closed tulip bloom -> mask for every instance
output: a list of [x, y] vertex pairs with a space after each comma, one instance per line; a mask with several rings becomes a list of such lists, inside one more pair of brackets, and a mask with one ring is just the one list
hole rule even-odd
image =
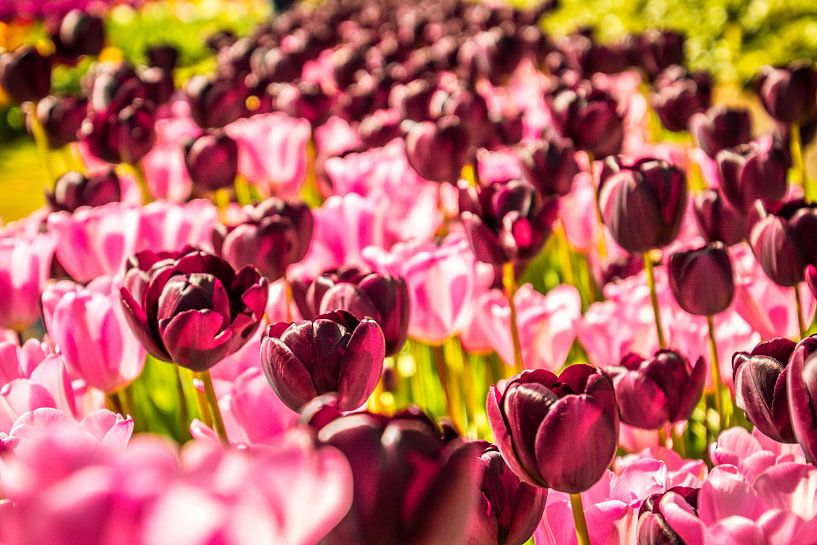
[[716, 155], [720, 177], [720, 187], [723, 195], [733, 207], [744, 212], [748, 211], [758, 199], [774, 201], [784, 198], [788, 189], [787, 178], [788, 167], [785, 152], [776, 145], [761, 145], [755, 142], [723, 150]]
[[[124, 286], [120, 290], [122, 305], [130, 327], [149, 353], [158, 359], [174, 363], [197, 372], [205, 371], [243, 346], [254, 334], [263, 316], [267, 301], [267, 283], [253, 267], [246, 267], [237, 272], [224, 260], [200, 250], [188, 250], [174, 254], [143, 252], [131, 259]], [[149, 267], [146, 271], [138, 267]]]
[[422, 79], [417, 79], [405, 85], [397, 85], [392, 88], [389, 98], [389, 104], [391, 108], [395, 109], [400, 113], [401, 119], [408, 119], [420, 122], [429, 119], [430, 115], [430, 105], [435, 89], [429, 81]]
[[618, 366], [611, 367], [608, 371], [613, 381], [620, 414], [621, 422], [643, 429], [656, 429], [688, 419], [701, 397], [706, 381], [706, 365], [702, 357], [692, 367], [686, 357], [675, 351], [669, 350], [660, 350], [651, 358], [646, 359], [633, 353], [624, 357]]
[[339, 310], [318, 315], [315, 319], [291, 323], [280, 322], [268, 328], [261, 343], [261, 361], [267, 379], [275, 392], [287, 406], [296, 411], [316, 397], [328, 393], [337, 393], [339, 411], [355, 410], [365, 403], [374, 390], [381, 376], [385, 354], [385, 341], [382, 331], [375, 321], [369, 318], [359, 320], [346, 311]]
[[481, 498], [471, 519], [466, 545], [523, 545], [533, 534], [542, 517], [547, 499], [547, 490], [521, 482], [504, 461], [497, 447], [487, 442], [478, 442], [482, 450], [479, 459], [484, 467], [481, 488]]
[[403, 136], [400, 116], [396, 110], [378, 110], [362, 119], [358, 127], [358, 132], [361, 140], [364, 145], [369, 148], [383, 147], [392, 140]]
[[193, 120], [202, 128], [220, 128], [238, 119], [244, 113], [245, 93], [244, 87], [224, 78], [210, 79], [204, 76], [195, 76], [187, 84], [184, 91], [189, 104]]
[[689, 127], [699, 146], [709, 157], [714, 158], [722, 150], [750, 142], [752, 135], [752, 123], [749, 111], [742, 108], [729, 108], [725, 106], [719, 105], [710, 108], [705, 112], [695, 114], [691, 117]]
[[84, 175], [75, 171], [68, 172], [57, 179], [53, 192], [47, 192], [46, 197], [52, 210], [63, 210], [71, 213], [81, 206], [97, 207], [112, 202], [119, 202], [121, 198], [121, 187], [119, 178], [113, 169], [106, 169], [93, 174]]
[[140, 78], [144, 84], [146, 89], [148, 99], [158, 106], [169, 102], [175, 93], [175, 83], [172, 72], [156, 67], [143, 68], [140, 72]]
[[619, 418], [614, 388], [610, 379], [591, 366], [580, 364], [568, 366], [559, 377], [546, 370], [528, 370], [506, 382], [504, 391], [493, 385], [488, 395], [487, 406], [488, 419], [499, 449], [505, 460], [517, 476], [526, 483], [567, 493], [578, 493], [588, 489], [600, 479], [615, 456], [618, 440]]
[[776, 441], [786, 443], [795, 443], [796, 439], [792, 428], [788, 402], [787, 379], [790, 370], [789, 361], [796, 345], [793, 341], [785, 338], [776, 338], [759, 344], [750, 352], [738, 352], [733, 355], [732, 364], [735, 389], [736, 403], [745, 413], [748, 420], [759, 430]]
[[459, 183], [460, 197], [460, 216], [473, 251], [478, 260], [496, 265], [519, 260], [524, 261], [532, 258], [539, 253], [549, 236], [558, 211], [558, 202], [553, 199], [543, 199], [532, 185], [518, 179], [505, 183], [493, 183], [475, 189], [464, 182]]
[[170, 44], [160, 44], [149, 47], [146, 51], [146, 55], [149, 66], [160, 68], [171, 73], [176, 68], [179, 58], [179, 52], [178, 48]]
[[735, 245], [747, 238], [748, 234], [748, 219], [746, 215], [732, 207], [722, 196], [720, 191], [716, 189], [708, 189], [695, 196], [693, 211], [699, 232], [707, 242], [721, 242], [727, 246]]
[[670, 257], [668, 265], [669, 281], [672, 292], [680, 307], [687, 312], [694, 315], [712, 316], [726, 309], [731, 303], [734, 297], [734, 275], [730, 257], [726, 247], [720, 243], [710, 243], [702, 248], [674, 253]]
[[683, 65], [685, 60], [684, 46], [685, 42], [685, 36], [679, 32], [671, 30], [650, 29], [636, 37], [634, 53], [637, 54], [637, 64], [641, 66], [652, 79], [664, 69], [672, 65]]
[[783, 68], [764, 67], [759, 76], [757, 92], [766, 111], [777, 121], [789, 124], [797, 123], [802, 124], [810, 120], [817, 110], [817, 72], [810, 62], [797, 62]]
[[86, 119], [81, 128], [81, 137], [92, 154], [105, 161], [112, 163], [120, 163], [137, 164], [152, 148], [155, 141], [155, 126], [156, 114], [152, 103], [139, 99], [117, 111], [110, 109], [95, 112]]
[[[667, 502], [661, 500], [674, 496], [678, 498], [675, 502], [683, 502], [696, 517], [698, 494], [700, 489], [696, 488], [678, 486], [672, 488], [661, 494], [655, 494], [645, 499], [639, 510], [637, 529], [637, 545], [682, 545], [684, 542], [664, 517], [661, 509]], [[673, 507], [678, 504], [674, 502]]]
[[680, 65], [672, 65], [660, 73], [654, 82], [654, 90], [651, 95], [651, 102], [654, 109], [664, 127], [671, 131], [678, 132], [688, 130], [689, 121], [693, 114], [707, 110], [710, 106], [713, 85], [711, 75], [707, 72], [689, 72]]
[[347, 311], [360, 320], [369, 317], [376, 321], [383, 331], [386, 344], [386, 356], [392, 356], [399, 352], [406, 342], [410, 310], [410, 304], [407, 286], [403, 279], [392, 275], [369, 272], [353, 267], [347, 267], [327, 272], [313, 280], [306, 290], [303, 304], [299, 304], [299, 309], [305, 318], [311, 319], [320, 314], [340, 309]]
[[312, 82], [302, 81], [297, 84], [282, 84], [277, 87], [275, 104], [278, 109], [292, 117], [303, 118], [309, 121], [311, 126], [315, 128], [326, 122], [332, 112], [333, 101], [320, 85]]
[[817, 264], [817, 239], [814, 235], [817, 230], [817, 205], [807, 204], [801, 200], [792, 200], [780, 205], [765, 207], [758, 203], [755, 210], [758, 219], [751, 228], [749, 239], [754, 255], [769, 278], [779, 285], [789, 287], [795, 286], [804, 280], [804, 270], [808, 264]]
[[398, 415], [392, 418], [365, 413], [341, 417], [324, 426], [318, 433], [318, 440], [339, 449], [348, 459], [352, 469], [354, 486], [354, 498], [351, 510], [346, 517], [322, 542], [326, 545], [447, 545], [464, 543], [470, 517], [478, 499], [482, 465], [478, 458], [478, 444], [463, 444], [457, 437], [446, 441], [428, 420], [412, 415]]
[[0, 57], [0, 85], [15, 102], [20, 103], [29, 101], [36, 102], [48, 95], [51, 89], [51, 79], [52, 61], [50, 57], [42, 55], [34, 46], [26, 45], [13, 51], [4, 53]]
[[75, 9], [70, 11], [62, 18], [56, 31], [52, 36], [57, 55], [61, 57], [74, 58], [85, 55], [98, 55], [103, 49], [105, 42], [105, 25], [102, 18], [80, 9]]
[[79, 97], [60, 97], [49, 96], [38, 102], [36, 113], [38, 119], [46, 134], [49, 147], [53, 149], [58, 149], [70, 143], [77, 141], [80, 128], [87, 113], [87, 99]]
[[817, 268], [813, 265], [809, 265], [806, 269], [805, 279], [806, 283], [814, 297], [817, 298]]
[[640, 253], [667, 245], [678, 236], [687, 204], [687, 187], [684, 173], [664, 160], [645, 158], [630, 166], [609, 163], [617, 171], [603, 180], [600, 193], [600, 199], [603, 219], [615, 241], [624, 249], [633, 253]]
[[520, 161], [527, 181], [534, 186], [543, 197], [555, 197], [567, 195], [572, 187], [573, 179], [579, 170], [575, 157], [576, 150], [568, 139], [554, 138], [539, 140], [527, 144], [520, 148], [519, 153]]
[[550, 108], [555, 128], [561, 136], [570, 138], [579, 149], [590, 152], [598, 159], [619, 153], [621, 149], [623, 138], [623, 117], [618, 111], [618, 104], [613, 96], [602, 90], [594, 88], [579, 88], [575, 90], [569, 89], [563, 90], [550, 99]]
[[808, 461], [817, 466], [817, 408], [817, 341], [817, 337], [812, 336], [800, 341], [791, 357], [789, 373], [787, 383], [792, 428], [797, 441], [802, 448]]
[[185, 164], [193, 183], [203, 191], [211, 191], [232, 186], [238, 173], [238, 144], [226, 134], [220, 131], [211, 132], [204, 134], [186, 144], [184, 148], [185, 156]]
[[409, 130], [406, 136], [406, 151], [409, 164], [421, 177], [431, 181], [455, 183], [459, 179], [460, 173], [467, 160], [470, 141], [467, 128], [463, 125], [459, 118], [454, 116], [446, 116], [434, 122], [426, 121], [413, 125]]
[[96, 112], [109, 111], [116, 112], [139, 99], [148, 100], [148, 89], [133, 66], [126, 62], [112, 65], [105, 63], [95, 67], [91, 84], [89, 110]]
[[255, 206], [245, 209], [243, 221], [239, 224], [227, 227], [219, 226], [214, 233], [214, 245], [218, 253], [236, 269], [253, 264], [271, 283], [283, 277], [288, 266], [302, 260], [306, 255], [312, 238], [313, 228], [313, 218], [309, 207], [301, 202], [289, 202], [273, 197]]
[[56, 243], [55, 239], [49, 235], [40, 235], [33, 237], [14, 234], [0, 237], [0, 327], [23, 332], [36, 321], [40, 314], [40, 296], [48, 280]]

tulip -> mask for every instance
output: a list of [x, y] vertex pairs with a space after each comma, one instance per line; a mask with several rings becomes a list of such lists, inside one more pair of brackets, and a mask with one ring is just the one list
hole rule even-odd
[[349, 460], [354, 478], [354, 498], [350, 514], [322, 541], [326, 545], [446, 545], [464, 543], [470, 518], [479, 496], [479, 488], [482, 466], [477, 455], [478, 445], [464, 444], [456, 438], [446, 442], [428, 420], [411, 415], [401, 415], [391, 418], [365, 413], [342, 417], [330, 422], [318, 432], [318, 441], [338, 448]]
[[705, 112], [695, 114], [690, 118], [689, 127], [699, 146], [709, 157], [714, 158], [722, 150], [750, 142], [752, 134], [752, 124], [750, 115], [748, 110], [740, 108], [728, 108], [724, 106], [713, 106]]
[[151, 102], [146, 102], [141, 99], [137, 99], [117, 112], [110, 109], [94, 112], [84, 122], [81, 129], [81, 138], [86, 144], [90, 152], [97, 157], [111, 163], [125, 163], [136, 165], [151, 149], [155, 141], [155, 111]]
[[735, 209], [721, 196], [721, 191], [714, 189], [708, 189], [696, 195], [693, 210], [699, 232], [707, 242], [721, 242], [727, 246], [735, 245], [747, 238], [748, 234], [748, 219], [745, 214]]
[[148, 100], [147, 86], [140, 78], [134, 67], [125, 62], [117, 64], [100, 64], [91, 75], [93, 76], [89, 107], [90, 111], [99, 112], [109, 110], [114, 113], [139, 99]]
[[767, 66], [762, 69], [758, 81], [758, 94], [765, 109], [769, 115], [777, 121], [788, 124], [802, 124], [810, 120], [817, 111], [817, 72], [809, 62], [796, 62], [784, 68], [775, 68]]
[[479, 446], [483, 449], [479, 457], [480, 462], [484, 467], [481, 488], [481, 497], [476, 510], [471, 519], [466, 545], [523, 545], [533, 534], [543, 514], [547, 497], [547, 490], [532, 486], [520, 481], [506, 464], [496, 446], [486, 442], [479, 442]]
[[543, 197], [561, 197], [570, 193], [575, 175], [579, 172], [572, 143], [568, 140], [557, 138], [552, 138], [530, 143], [520, 148], [519, 152], [520, 162], [524, 171], [526, 180], [535, 187]]
[[[61, 98], [49, 96], [39, 101], [36, 111], [37, 120], [43, 128], [48, 140], [48, 144], [51, 149], [58, 149], [70, 143], [77, 141], [80, 128], [87, 113], [87, 100], [79, 97], [65, 97]], [[32, 120], [28, 120], [29, 130], [33, 132], [31, 125]]]
[[406, 151], [409, 164], [421, 177], [431, 181], [455, 183], [458, 179], [463, 166], [466, 164], [470, 141], [467, 130], [458, 117], [452, 116], [447, 116], [439, 119], [435, 122], [429, 121], [420, 122], [411, 127], [406, 136]]
[[184, 145], [185, 163], [188, 172], [194, 184], [204, 191], [212, 191], [232, 186], [238, 172], [238, 144], [225, 133], [217, 131], [210, 133], [206, 133]]
[[712, 243], [698, 249], [678, 252], [671, 255], [668, 266], [670, 288], [675, 298], [681, 308], [688, 313], [696, 315], [711, 316], [724, 311], [731, 303], [734, 297], [734, 279], [733, 270], [729, 254], [724, 245], [720, 243]]
[[578, 71], [588, 77], [595, 73], [615, 74], [624, 71], [627, 67], [628, 60], [625, 49], [619, 44], [604, 44], [596, 42], [593, 37], [578, 33], [569, 36], [563, 45], [563, 49], [570, 64]]
[[97, 55], [103, 50], [105, 39], [105, 27], [103, 18], [79, 9], [73, 9], [66, 14], [60, 22], [56, 32], [52, 34], [52, 40], [55, 44], [56, 54], [60, 57], [72, 59], [85, 55]]
[[149, 67], [140, 71], [140, 78], [145, 86], [148, 99], [152, 101], [156, 106], [168, 103], [174, 95], [176, 89], [172, 72], [156, 67]]
[[809, 265], [806, 269], [806, 276], [805, 280], [813, 296], [817, 299], [817, 268], [813, 265]]
[[332, 101], [320, 86], [312, 82], [302, 81], [297, 84], [282, 84], [277, 87], [275, 104], [278, 109], [292, 117], [301, 118], [308, 120], [313, 129], [325, 123], [331, 113]]
[[651, 358], [645, 359], [635, 354], [629, 354], [622, 359], [618, 366], [609, 368], [608, 372], [612, 378], [619, 409], [621, 422], [643, 429], [658, 429], [674, 423], [687, 420], [691, 415], [702, 395], [706, 380], [706, 365], [703, 358], [699, 358], [693, 367], [681, 353], [670, 350], [660, 350]]
[[804, 269], [809, 264], [817, 264], [817, 238], [813, 236], [817, 229], [817, 205], [808, 205], [800, 200], [792, 200], [782, 204], [767, 207], [757, 204], [755, 211], [758, 217], [751, 229], [749, 239], [753, 252], [765, 273], [777, 284], [787, 287], [795, 286], [804, 280]]
[[419, 122], [429, 119], [430, 111], [430, 105], [434, 92], [434, 88], [428, 80], [419, 79], [411, 82], [405, 85], [398, 85], [393, 87], [389, 97], [389, 106], [399, 112], [401, 119], [408, 119]]
[[369, 148], [383, 147], [394, 139], [402, 137], [403, 133], [400, 124], [401, 120], [398, 113], [394, 110], [377, 110], [363, 119], [358, 126], [358, 130], [360, 138], [364, 145]]
[[682, 171], [663, 160], [643, 158], [631, 166], [612, 164], [618, 171], [602, 181], [600, 200], [603, 219], [615, 241], [624, 249], [633, 253], [640, 253], [665, 246], [674, 240], [679, 233], [687, 202], [687, 189], [685, 177]]
[[119, 289], [125, 314], [132, 331], [150, 354], [163, 361], [172, 362], [197, 372], [204, 372], [244, 345], [256, 331], [264, 312], [267, 296], [267, 282], [250, 266], [237, 272], [224, 260], [202, 251], [188, 249], [179, 253], [162, 255], [147, 251], [139, 253], [130, 260], [124, 288]]
[[29, 101], [35, 102], [47, 96], [51, 89], [51, 78], [52, 62], [51, 57], [42, 55], [35, 47], [27, 45], [10, 52], [3, 53], [0, 57], [0, 85], [15, 102], [22, 103]]
[[683, 65], [685, 58], [684, 50], [685, 36], [677, 31], [650, 29], [637, 36], [635, 46], [636, 63], [644, 69], [650, 78], [654, 78], [663, 70], [672, 65]]
[[368, 273], [355, 267], [345, 267], [340, 269], [327, 272], [313, 280], [305, 291], [304, 302], [298, 306], [303, 317], [311, 319], [318, 315], [335, 310], [345, 310], [361, 320], [367, 317], [371, 318], [381, 327], [386, 343], [386, 356], [392, 356], [398, 353], [406, 342], [410, 311], [408, 289], [403, 278], [386, 274]]
[[817, 404], [817, 373], [815, 373], [817, 345], [817, 336], [810, 336], [800, 341], [791, 356], [790, 360], [787, 380], [788, 408], [791, 418], [791, 423], [795, 438], [802, 448], [807, 460], [811, 463], [817, 465], [817, 415], [814, 408]]
[[271, 283], [285, 276], [288, 265], [301, 261], [307, 253], [313, 233], [313, 219], [311, 211], [303, 202], [289, 202], [273, 197], [252, 208], [245, 209], [243, 222], [234, 226], [217, 228], [214, 234], [214, 245], [218, 253], [236, 269], [253, 264]]
[[660, 494], [655, 494], [645, 499], [639, 510], [637, 530], [637, 545], [672, 545], [684, 543], [666, 519], [662, 510], [667, 508], [668, 500], [676, 500], [671, 507], [676, 507], [678, 501], [686, 506], [693, 516], [697, 516], [697, 508], [699, 488], [676, 486]]
[[777, 201], [785, 197], [787, 190], [787, 162], [785, 154], [782, 149], [776, 146], [762, 146], [756, 143], [750, 143], [731, 149], [724, 149], [716, 155], [720, 177], [720, 187], [724, 197], [736, 209], [746, 212], [753, 206], [755, 200], [760, 199], [771, 201]]
[[179, 56], [179, 52], [178, 48], [170, 44], [159, 44], [149, 47], [146, 51], [147, 62], [150, 67], [157, 67], [172, 73], [178, 64]]
[[220, 128], [238, 119], [243, 114], [244, 108], [245, 95], [243, 87], [223, 78], [209, 79], [204, 76], [195, 76], [189, 80], [185, 88], [185, 96], [190, 106], [191, 115], [196, 123], [203, 128]]
[[381, 376], [385, 354], [385, 341], [382, 331], [375, 321], [369, 318], [359, 320], [346, 311], [339, 310], [319, 315], [313, 320], [290, 323], [280, 322], [269, 327], [261, 343], [261, 360], [266, 377], [275, 392], [288, 407], [297, 411], [317, 396], [328, 393], [338, 393], [338, 410], [343, 411], [354, 410], [363, 405], [374, 390]]
[[472, 146], [480, 146], [490, 137], [489, 112], [487, 103], [480, 93], [470, 91], [463, 87], [449, 91], [437, 90], [430, 99], [429, 110], [432, 118], [434, 119], [448, 115], [452, 115], [459, 118], [469, 133], [470, 141]]
[[5, 235], [0, 240], [0, 301], [2, 301], [2, 310], [0, 314], [0, 326], [22, 332], [35, 322], [40, 314], [39, 299], [48, 279], [56, 242], [51, 235], [38, 235], [32, 238], [19, 235]]
[[550, 108], [555, 128], [560, 135], [571, 139], [578, 148], [592, 153], [595, 159], [600, 159], [620, 152], [623, 139], [623, 118], [618, 111], [618, 105], [614, 97], [604, 91], [594, 88], [580, 88], [575, 90], [562, 90], [550, 99]]
[[541, 369], [525, 371], [506, 382], [503, 391], [493, 385], [488, 395], [487, 408], [489, 422], [502, 456], [516, 475], [525, 483], [573, 494], [585, 491], [599, 480], [614, 457], [617, 448], [619, 421], [614, 387], [610, 379], [589, 365], [580, 364], [567, 367], [560, 376]]
[[744, 410], [748, 420], [759, 430], [776, 441], [787, 443], [796, 443], [789, 410], [787, 380], [791, 368], [788, 364], [796, 346], [793, 341], [782, 337], [759, 343], [751, 352], [738, 352], [733, 355], [732, 364], [737, 406]]
[[121, 198], [121, 187], [119, 178], [113, 169], [107, 169], [87, 176], [75, 171], [68, 172], [60, 177], [56, 182], [53, 192], [47, 192], [46, 196], [52, 210], [63, 210], [71, 213], [81, 206], [97, 207], [112, 202], [119, 202]]
[[711, 75], [707, 72], [689, 72], [680, 65], [672, 65], [660, 73], [654, 82], [654, 90], [651, 96], [652, 106], [662, 123], [668, 130], [676, 132], [688, 130], [689, 121], [693, 114], [707, 110], [711, 106], [712, 84]]

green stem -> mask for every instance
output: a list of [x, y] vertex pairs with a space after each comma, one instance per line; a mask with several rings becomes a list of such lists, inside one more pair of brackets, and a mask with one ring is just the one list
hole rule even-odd
[[599, 232], [597, 239], [597, 251], [602, 262], [606, 261], [607, 255], [607, 249], [605, 235], [604, 223], [600, 200], [599, 188], [594, 178], [594, 167], [595, 159], [593, 153], [588, 151], [587, 156], [589, 164], [589, 173], [591, 177], [591, 182], [594, 192], [594, 201], [597, 224]]
[[723, 388], [720, 371], [718, 354], [715, 336], [715, 328], [713, 318], [710, 314], [707, 318], [708, 333], [711, 357], [712, 373], [715, 390], [715, 407], [721, 422], [721, 428], [725, 427], [724, 423], [723, 400], [722, 392]]
[[135, 175], [137, 183], [139, 186], [142, 194], [143, 204], [148, 204], [154, 200], [151, 193], [143, 170], [140, 164], [135, 163], [130, 165]]
[[683, 435], [677, 433], [673, 427], [671, 433], [673, 448], [682, 458], [686, 456], [686, 448], [684, 439]]
[[581, 291], [581, 287], [577, 281], [575, 273], [573, 268], [571, 254], [571, 246], [566, 233], [564, 224], [561, 220], [557, 222], [556, 235], [564, 279], [566, 283], [575, 287]]
[[648, 284], [650, 294], [650, 298], [654, 316], [659, 347], [660, 349], [664, 349], [666, 345], [662, 324], [655, 282], [654, 266], [649, 252], [644, 252], [643, 258]]
[[48, 177], [48, 182], [50, 186], [57, 178], [52, 166], [49, 153], [49, 147], [47, 135], [37, 116], [37, 104], [33, 103], [26, 103], [26, 111], [30, 125], [32, 134], [38, 151], [40, 155]]
[[583, 507], [581, 495], [579, 494], [570, 494], [571, 503], [574, 521], [576, 530], [578, 545], [590, 545], [589, 533]]
[[110, 406], [112, 411], [119, 414], [124, 416], [126, 415], [124, 410], [120, 398], [116, 392], [106, 394], [107, 401]]
[[520, 338], [518, 329], [517, 318], [517, 312], [514, 298], [517, 288], [513, 261], [503, 265], [503, 285], [509, 305], [510, 313], [510, 327], [512, 339], [514, 362], [514, 372], [518, 374], [524, 370], [524, 364], [522, 355]]
[[181, 373], [181, 369], [178, 365], [173, 365], [175, 371], [177, 395], [179, 404], [179, 429], [182, 434], [188, 429], [189, 423], [189, 417], [183, 383], [183, 378]]
[[454, 413], [454, 409], [453, 398], [450, 391], [448, 382], [447, 373], [444, 350], [442, 345], [435, 345], [431, 347], [433, 353], [432, 358], [436, 367], [438, 378], [444, 394], [446, 409], [446, 413], [451, 420], [456, 423]]
[[793, 167], [802, 186], [806, 200], [810, 201], [812, 196], [810, 190], [806, 167], [803, 155], [801, 131], [798, 123], [794, 123], [790, 125], [791, 152]]
[[794, 286], [795, 303], [796, 307], [797, 321], [799, 329], [800, 338], [802, 339], [806, 336], [807, 328], [804, 322], [803, 314], [803, 310], [801, 297], [799, 289], [799, 285]]
[[667, 435], [665, 426], [662, 425], [662, 427], [658, 429], [658, 433], [660, 446], [665, 447], [667, 446]]
[[204, 382], [206, 399], [212, 417], [215, 430], [221, 440], [225, 445], [229, 444], [225, 426], [218, 403], [213, 384], [212, 378], [209, 370], [197, 373], [197, 376]]

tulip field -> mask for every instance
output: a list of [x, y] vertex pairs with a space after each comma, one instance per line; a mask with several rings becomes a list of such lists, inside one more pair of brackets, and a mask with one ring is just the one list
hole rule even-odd
[[473, 0], [0, 0], [0, 545], [817, 545], [817, 8], [806, 0]]

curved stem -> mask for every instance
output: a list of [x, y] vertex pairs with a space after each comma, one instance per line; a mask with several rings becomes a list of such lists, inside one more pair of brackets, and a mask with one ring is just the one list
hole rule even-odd
[[120, 399], [117, 393], [113, 392], [113, 393], [106, 393], [106, 399], [111, 408], [114, 412], [124, 416], [126, 416], [125, 411], [123, 407]]
[[810, 201], [812, 196], [810, 190], [806, 167], [803, 155], [801, 130], [798, 123], [794, 123], [790, 125], [790, 131], [791, 151], [793, 167], [802, 186], [806, 200]]
[[442, 345], [435, 345], [431, 347], [433, 353], [432, 358], [434, 361], [440, 384], [443, 390], [446, 407], [446, 413], [451, 421], [455, 423], [455, 415], [453, 398], [449, 387], [444, 350]]
[[580, 494], [570, 494], [571, 503], [574, 521], [576, 530], [578, 545], [590, 545], [589, 533], [583, 507], [581, 496]]
[[654, 319], [656, 327], [659, 348], [664, 349], [666, 345], [662, 324], [655, 283], [654, 266], [648, 251], [643, 254], [643, 259], [649, 288], [651, 304], [653, 309]]
[[30, 125], [31, 130], [38, 152], [40, 155], [48, 177], [48, 181], [49, 185], [54, 183], [56, 176], [50, 160], [48, 138], [44, 128], [41, 124], [37, 115], [37, 103], [26, 103], [25, 108]]
[[594, 192], [594, 200], [597, 224], [598, 229], [599, 231], [597, 239], [597, 249], [599, 256], [602, 261], [605, 261], [607, 257], [607, 251], [603, 217], [601, 208], [599, 188], [594, 177], [594, 167], [595, 159], [593, 153], [588, 151], [587, 156], [589, 164], [589, 173], [591, 177], [591, 182]]
[[515, 373], [521, 373], [524, 369], [524, 364], [522, 355], [520, 339], [517, 322], [517, 313], [514, 298], [517, 288], [513, 261], [503, 265], [503, 285], [509, 305], [510, 313], [510, 327], [512, 340], [514, 360], [514, 369]]
[[211, 375], [208, 369], [196, 375], [204, 382], [206, 399], [213, 421], [213, 425], [218, 436], [225, 445], [229, 444], [223, 419], [218, 405], [218, 401], [215, 393]]
[[807, 329], [806, 325], [804, 321], [803, 312], [802, 302], [800, 293], [799, 289], [799, 285], [795, 285], [793, 289], [794, 289], [795, 300], [797, 319], [799, 330], [799, 334], [801, 339], [805, 337]]
[[142, 195], [143, 200], [143, 204], [148, 204], [154, 200], [151, 193], [143, 170], [140, 164], [135, 163], [130, 165], [135, 175], [137, 183], [140, 188]]
[[293, 297], [292, 288], [287, 276], [286, 271], [283, 276], [284, 287], [285, 295], [285, 309], [287, 322], [293, 322], [292, 308], [291, 310]]
[[721, 378], [717, 348], [715, 336], [715, 328], [713, 318], [710, 314], [707, 318], [708, 334], [711, 357], [712, 375], [715, 388], [715, 407], [721, 421], [721, 427], [724, 428], [723, 396], [722, 398], [723, 387]]

